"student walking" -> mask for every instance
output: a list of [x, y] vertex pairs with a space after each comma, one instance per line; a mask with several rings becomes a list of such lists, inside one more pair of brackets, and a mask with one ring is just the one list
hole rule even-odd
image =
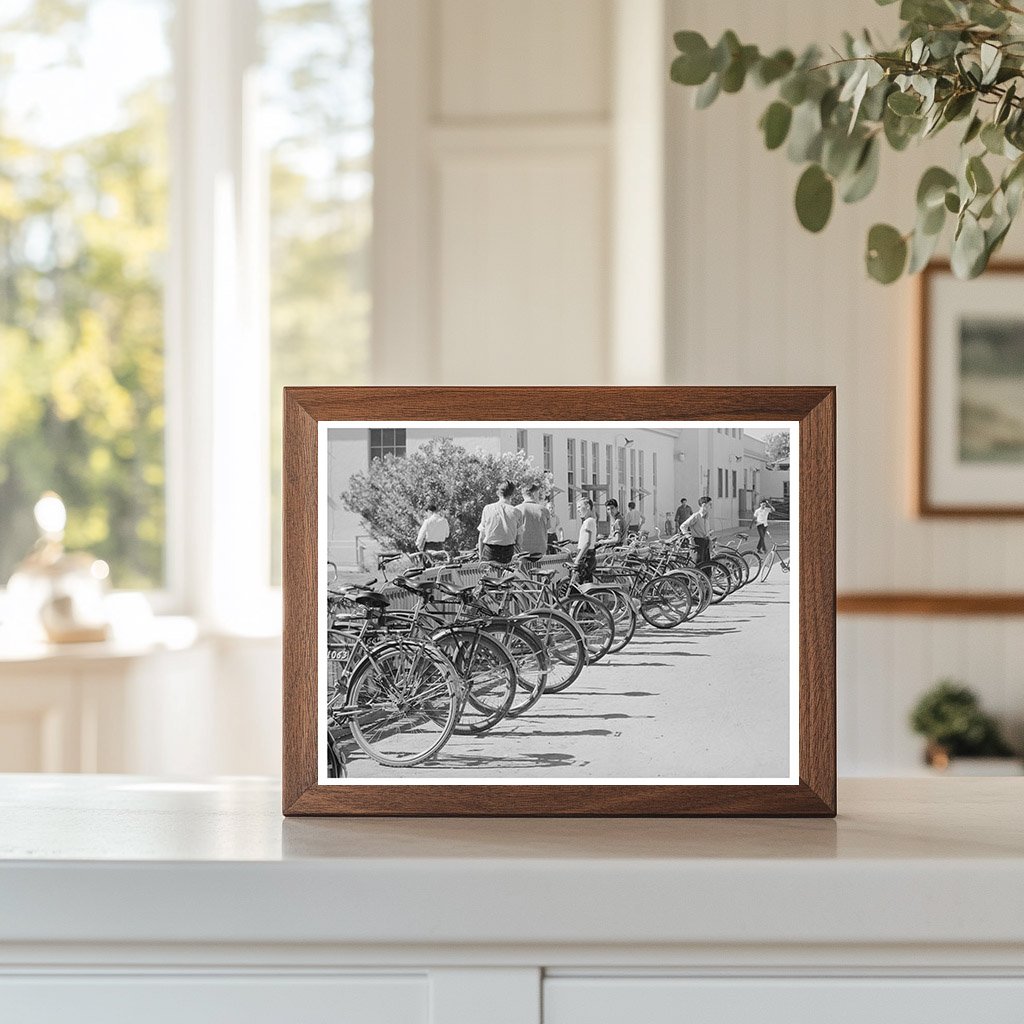
[[525, 501], [517, 507], [522, 517], [517, 537], [517, 543], [520, 551], [534, 555], [542, 555], [547, 553], [549, 529], [549, 510], [539, 501], [542, 488], [541, 484], [533, 484], [527, 488]]
[[550, 497], [546, 502], [546, 506], [548, 513], [548, 531], [547, 535], [548, 547], [548, 553], [553, 554], [557, 552], [557, 543], [562, 540], [562, 530], [560, 519], [554, 509], [554, 502]]
[[676, 532], [679, 532], [683, 524], [689, 517], [693, 515], [693, 510], [689, 505], [686, 498], [681, 498], [675, 513], [675, 518]]
[[496, 489], [497, 501], [484, 507], [478, 529], [478, 557], [483, 561], [491, 561], [500, 564], [507, 564], [511, 562], [522, 519], [522, 512], [510, 503], [517, 486], [511, 481], [506, 481]]
[[645, 521], [644, 516], [637, 510], [635, 501], [630, 501], [627, 507], [627, 511], [625, 515], [625, 521], [627, 536], [634, 536], [638, 535]]
[[577, 502], [577, 511], [581, 522], [575, 568], [577, 580], [582, 583], [592, 583], [596, 566], [597, 525], [593, 509], [593, 502], [588, 498], [580, 498]]
[[416, 541], [416, 546], [419, 551], [429, 551], [442, 550], [444, 543], [450, 535], [450, 527], [446, 518], [438, 513], [437, 504], [429, 503], [426, 507], [427, 514], [420, 528]]
[[692, 537], [695, 548], [697, 565], [704, 565], [710, 561], [710, 546], [712, 532], [710, 526], [710, 516], [712, 505], [712, 498], [703, 495], [699, 500], [699, 507], [698, 512], [691, 514], [681, 525], [680, 530], [687, 533]]
[[759, 537], [757, 548], [757, 553], [766, 553], [765, 537], [772, 508], [767, 499], [762, 499], [754, 514], [754, 523], [758, 531]]

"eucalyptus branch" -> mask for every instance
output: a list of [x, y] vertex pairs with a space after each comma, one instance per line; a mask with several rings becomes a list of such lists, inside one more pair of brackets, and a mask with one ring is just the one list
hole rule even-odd
[[795, 207], [799, 222], [809, 231], [821, 231], [830, 219], [837, 194], [846, 203], [858, 202], [871, 193], [880, 173], [879, 151], [884, 143], [898, 152], [960, 120], [964, 126], [960, 160], [955, 168], [930, 167], [921, 178], [916, 194], [914, 227], [907, 232], [879, 223], [868, 232], [866, 259], [867, 272], [882, 284], [921, 270], [930, 259], [949, 220], [955, 223], [951, 266], [961, 278], [981, 274], [1024, 202], [1024, 48], [1020, 25], [1011, 16], [1024, 16], [1024, 10], [1008, 0], [991, 0], [990, 7], [961, 0], [902, 0], [899, 10], [902, 24], [896, 49], [875, 48], [866, 32], [860, 40], [846, 34], [843, 49], [831, 48], [837, 59], [822, 62], [817, 47], [798, 58], [787, 49], [766, 55], [728, 30], [713, 47], [698, 33], [683, 30], [674, 36], [679, 54], [672, 63], [671, 78], [682, 85], [696, 87], [696, 106], [706, 109], [723, 93], [739, 92], [750, 81], [777, 93], [758, 122], [768, 150], [784, 148], [790, 161], [804, 166], [796, 188]]

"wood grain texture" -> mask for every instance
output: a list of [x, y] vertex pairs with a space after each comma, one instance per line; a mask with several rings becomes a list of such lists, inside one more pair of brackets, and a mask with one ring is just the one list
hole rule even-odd
[[[936, 274], [952, 272], [949, 261], [936, 261], [931, 262], [917, 278], [917, 334], [915, 352], [914, 379], [916, 383], [916, 437], [913, 446], [916, 464], [913, 468], [912, 478], [916, 485], [913, 497], [913, 508], [920, 518], [969, 518], [998, 519], [1024, 516], [1024, 506], [948, 505], [936, 505], [930, 497], [929, 480], [928, 439], [930, 435], [931, 410], [928, 383], [930, 368], [929, 342], [932, 324], [931, 286]], [[988, 264], [986, 275], [1024, 275], [1024, 260], [1004, 260]]]
[[[284, 813], [288, 815], [540, 816], [835, 816], [835, 685], [835, 389], [826, 387], [476, 388], [286, 388], [284, 404]], [[330, 420], [497, 420], [536, 419], [540, 416], [554, 420], [795, 420], [800, 422], [800, 575], [799, 786], [492, 785], [408, 786], [317, 785], [316, 588], [317, 421]]]
[[837, 599], [837, 612], [844, 615], [874, 615], [959, 617], [1024, 615], [1024, 593], [961, 593], [939, 592], [854, 592], [840, 594]]

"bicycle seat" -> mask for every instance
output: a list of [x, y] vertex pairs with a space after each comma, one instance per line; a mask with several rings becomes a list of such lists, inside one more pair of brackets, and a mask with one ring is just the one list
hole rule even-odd
[[444, 594], [466, 603], [472, 602], [474, 596], [472, 587], [460, 587], [449, 582], [438, 581], [436, 584], [437, 589]]
[[382, 567], [397, 559], [403, 558], [404, 552], [382, 552], [378, 554], [378, 567]]
[[514, 556], [515, 561], [522, 563], [538, 564], [542, 558], [543, 557], [541, 553], [531, 552], [520, 552]]
[[370, 591], [359, 595], [353, 599], [355, 603], [368, 608], [382, 609], [388, 607], [390, 602], [384, 595], [377, 592]]
[[415, 582], [411, 581], [408, 577], [398, 577], [392, 582], [396, 585], [425, 599], [429, 599], [432, 596], [435, 584], [435, 581]]

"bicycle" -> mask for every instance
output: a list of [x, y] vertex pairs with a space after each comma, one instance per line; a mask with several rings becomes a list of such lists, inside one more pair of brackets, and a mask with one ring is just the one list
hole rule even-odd
[[766, 530], [766, 534], [771, 540], [771, 545], [764, 559], [759, 578], [760, 582], [765, 582], [768, 578], [769, 574], [776, 563], [780, 565], [782, 572], [788, 574], [790, 571], [790, 560], [783, 558], [780, 552], [782, 550], [771, 535], [770, 530]]

